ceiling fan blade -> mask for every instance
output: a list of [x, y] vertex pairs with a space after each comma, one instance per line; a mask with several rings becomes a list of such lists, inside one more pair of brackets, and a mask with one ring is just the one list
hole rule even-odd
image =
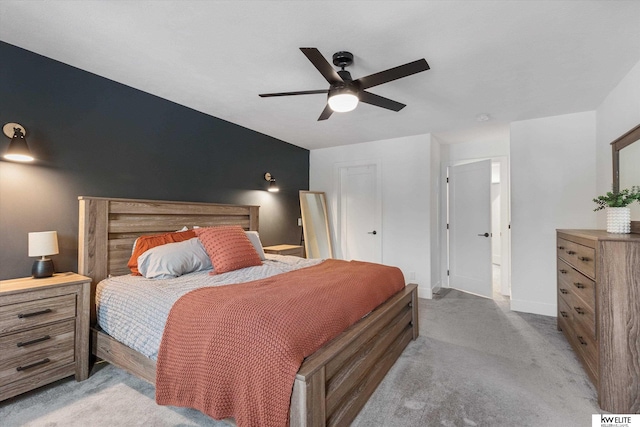
[[328, 103], [325, 107], [325, 108], [318, 119], [318, 121], [325, 120], [326, 120], [330, 117], [333, 112]]
[[365, 89], [405, 77], [417, 73], [431, 69], [424, 58], [419, 60], [373, 74], [355, 80], [355, 82], [359, 82], [361, 88]]
[[311, 62], [318, 70], [323, 76], [330, 84], [339, 83], [343, 82], [343, 80], [338, 74], [328, 61], [324, 58], [317, 48], [299, 48]]
[[318, 94], [324, 94], [328, 93], [328, 90], [310, 90], [308, 91], [287, 92], [281, 93], [277, 93], [259, 94], [260, 97], [269, 97], [286, 96], [297, 95]]
[[392, 100], [366, 91], [362, 91], [359, 95], [359, 101], [372, 105], [395, 111], [399, 111], [407, 105]]

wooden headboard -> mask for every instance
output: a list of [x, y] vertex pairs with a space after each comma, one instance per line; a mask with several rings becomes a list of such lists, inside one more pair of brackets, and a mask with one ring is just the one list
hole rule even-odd
[[131, 255], [132, 246], [136, 238], [145, 234], [155, 234], [179, 230], [184, 226], [191, 228], [195, 226], [240, 225], [246, 230], [258, 230], [259, 206], [230, 205], [206, 203], [93, 197], [79, 196], [79, 222], [78, 267], [79, 273], [92, 278], [94, 285], [110, 275], [121, 275], [129, 273], [127, 263]]

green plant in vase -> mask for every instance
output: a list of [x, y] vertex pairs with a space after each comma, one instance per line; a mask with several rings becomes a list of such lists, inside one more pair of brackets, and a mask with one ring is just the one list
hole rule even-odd
[[607, 208], [607, 233], [619, 233], [623, 234], [630, 233], [631, 215], [629, 205], [635, 201], [640, 202], [640, 186], [632, 186], [631, 189], [626, 189], [616, 192], [608, 192], [604, 195], [600, 196], [592, 200], [598, 205], [593, 211], [598, 211]]
[[592, 200], [598, 205], [593, 211], [598, 211], [610, 207], [626, 207], [635, 201], [640, 202], [640, 186], [632, 186], [631, 189], [624, 189], [617, 192], [608, 192], [604, 195], [599, 196]]

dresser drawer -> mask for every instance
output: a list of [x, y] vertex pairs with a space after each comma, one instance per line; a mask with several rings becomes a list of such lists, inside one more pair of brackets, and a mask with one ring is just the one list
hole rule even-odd
[[588, 306], [593, 311], [595, 308], [595, 282], [586, 276], [576, 270], [560, 259], [558, 262], [558, 279], [559, 287], [569, 290], [575, 295], [582, 300], [582, 303]]
[[563, 330], [566, 329], [560, 327], [561, 320], [565, 326], [567, 322], [570, 322], [572, 318], [572, 310], [570, 306], [564, 298], [559, 294], [558, 301], [558, 327]]
[[591, 339], [595, 340], [596, 336], [595, 317], [593, 309], [583, 305], [581, 300], [577, 298], [574, 298], [570, 307], [571, 311], [572, 317], [574, 324], [579, 325], [583, 332], [588, 335]]
[[582, 326], [583, 330], [590, 334], [591, 338], [596, 340], [595, 312], [593, 308], [584, 303], [583, 299], [576, 294], [576, 288], [572, 285], [567, 285], [568, 280], [563, 279], [558, 281], [558, 315], [564, 318], [573, 325], [578, 323]]
[[7, 384], [52, 369], [68, 364], [72, 364], [75, 359], [74, 354], [75, 320], [73, 319], [53, 324], [7, 335], [0, 338], [0, 347], [3, 351], [0, 355], [0, 383]]
[[572, 254], [576, 253], [575, 248], [575, 243], [566, 240], [561, 238], [557, 238], [557, 243], [556, 247], [557, 251], [557, 257], [566, 261], [570, 262]]
[[557, 256], [586, 275], [591, 278], [595, 278], [595, 249], [560, 238], [557, 238]]
[[0, 334], [16, 331], [66, 319], [74, 318], [76, 314], [75, 294], [69, 294], [55, 297], [23, 302], [4, 306], [0, 306]]
[[575, 246], [575, 260], [573, 265], [580, 271], [591, 278], [595, 278], [595, 250], [596, 249], [581, 245], [577, 244]]
[[573, 335], [571, 341], [573, 346], [591, 378], [597, 383], [598, 361], [598, 348], [595, 340], [590, 337], [590, 334], [585, 331], [581, 328], [580, 324], [573, 324]]

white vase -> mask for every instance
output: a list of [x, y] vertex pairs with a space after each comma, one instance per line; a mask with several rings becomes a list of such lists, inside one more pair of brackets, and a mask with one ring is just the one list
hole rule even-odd
[[631, 215], [629, 207], [607, 207], [607, 233], [630, 233], [630, 229]]

